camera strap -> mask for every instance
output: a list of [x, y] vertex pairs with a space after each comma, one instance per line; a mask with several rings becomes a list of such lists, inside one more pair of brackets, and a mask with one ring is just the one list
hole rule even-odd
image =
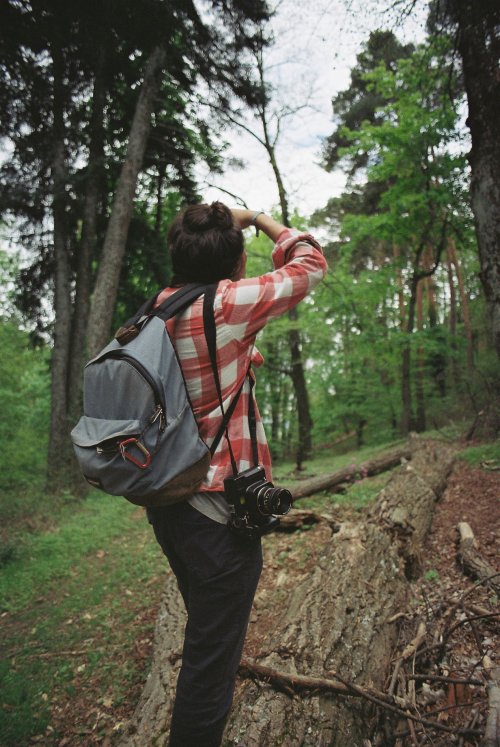
[[[227, 441], [233, 474], [238, 475], [238, 468], [231, 445], [228, 430], [228, 424], [244, 385], [245, 381], [242, 383], [226, 414], [224, 408], [220, 380], [217, 364], [216, 331], [214, 308], [214, 302], [217, 285], [210, 285], [204, 294], [203, 311], [204, 330], [220, 407], [223, 418], [223, 425], [210, 448], [213, 455], [224, 432]], [[258, 466], [258, 451], [256, 429], [256, 416], [253, 395], [254, 380], [250, 373], [250, 366], [246, 375], [248, 379], [250, 388], [248, 406], [248, 419], [254, 465]]]
[[252, 447], [252, 451], [254, 466], [258, 466], [259, 461], [258, 454], [257, 427], [253, 389], [256, 382], [250, 372], [250, 367], [247, 375], [250, 388], [248, 406], [248, 419], [249, 429]]

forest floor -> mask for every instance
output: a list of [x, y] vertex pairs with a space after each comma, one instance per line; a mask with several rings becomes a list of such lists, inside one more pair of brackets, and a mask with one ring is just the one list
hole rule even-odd
[[[457, 523], [466, 522], [471, 526], [482, 556], [496, 571], [500, 571], [500, 471], [488, 471], [482, 467], [472, 466], [463, 461], [457, 461], [449, 477], [446, 489], [436, 507], [433, 524], [424, 546], [421, 560], [422, 576], [411, 584], [411, 595], [407, 609], [401, 611], [399, 644], [394, 654], [395, 660], [415, 636], [419, 622], [425, 622], [427, 629], [426, 645], [438, 629], [446, 634], [457, 624], [449, 639], [446, 651], [438, 660], [433, 656], [413, 659], [413, 673], [430, 678], [416, 682], [416, 691], [412, 693], [422, 718], [436, 721], [452, 731], [470, 728], [474, 731], [484, 731], [487, 714], [486, 671], [489, 662], [500, 664], [499, 600], [496, 594], [465, 576], [457, 560]], [[283, 582], [277, 586], [284, 595], [314, 566], [322, 545], [330, 536], [328, 526], [320, 523], [293, 542], [290, 535], [277, 535], [266, 549], [267, 561], [257, 596], [244, 654], [250, 659], [262, 652], [261, 644], [266, 638], [266, 628], [275, 629], [279, 619], [279, 605], [268, 604], [266, 586], [277, 587], [270, 579], [278, 572]], [[480, 745], [479, 736], [463, 737], [421, 726], [416, 722], [394, 720], [383, 728], [387, 737], [381, 737], [372, 744], [401, 747], [430, 744], [434, 747], [448, 747], [452, 744], [463, 745]], [[333, 512], [336, 522], [361, 520], [363, 514], [343, 504]], [[437, 676], [478, 681], [482, 684], [465, 686], [437, 682], [433, 678]], [[497, 616], [477, 619], [468, 624], [466, 619], [483, 612]], [[402, 734], [396, 741], [393, 734]]]
[[[429, 629], [440, 625], [454, 605], [459, 610], [451, 624], [460, 623], [449, 639], [450, 646], [442, 660], [415, 660], [415, 673], [475, 679], [484, 684], [459, 687], [430, 680], [428, 685], [417, 682], [416, 702], [422, 707], [421, 715], [436, 719], [447, 727], [459, 729], [468, 726], [477, 730], [484, 730], [487, 706], [484, 667], [486, 661], [498, 662], [500, 637], [497, 617], [479, 619], [467, 624], [470, 607], [498, 611], [498, 598], [484, 585], [477, 585], [464, 575], [456, 560], [457, 523], [465, 520], [471, 526], [483, 557], [500, 571], [500, 473], [457, 461], [450, 476], [446, 490], [436, 508], [432, 529], [427, 539], [422, 559], [423, 575], [412, 586], [412, 598], [407, 609], [402, 611], [400, 644], [402, 649], [415, 634], [417, 620], [423, 620]], [[120, 703], [101, 695], [97, 700], [99, 667], [95, 668], [95, 677], [73, 678], [71, 689], [57, 688], [52, 696], [50, 725], [45, 733], [32, 738], [30, 744], [56, 745], [63, 747], [102, 745], [108, 747], [115, 744], [125, 722], [131, 717], [149, 669], [157, 604], [141, 609], [132, 622], [137, 632], [133, 648], [117, 648], [112, 653], [111, 666], [124, 665], [132, 656], [135, 674]], [[280, 604], [266, 604], [266, 589], [278, 574], [282, 594], [313, 567], [320, 547], [331, 535], [327, 523], [319, 523], [306, 530], [291, 534], [279, 533], [264, 539], [265, 565], [249, 630], [244, 656], [252, 659], [257, 652], [269, 626], [275, 626]], [[479, 745], [478, 737], [462, 738], [422, 729], [405, 721], [391, 725], [402, 735], [397, 744], [403, 747], [420, 744], [430, 744], [441, 747], [452, 744]], [[329, 504], [329, 512], [338, 523], [360, 519], [363, 512], [341, 501]], [[106, 649], [106, 642], [94, 637], [92, 646], [97, 650]], [[467, 595], [467, 606], [461, 607], [460, 602]], [[160, 589], [161, 577], [152, 580]], [[387, 475], [378, 477], [379, 483], [389, 479]], [[301, 501], [297, 507], [305, 506], [307, 501]]]
[[[486, 671], [491, 663], [500, 665], [499, 598], [484, 584], [479, 584], [465, 575], [457, 560], [458, 522], [467, 522], [472, 529], [482, 556], [496, 571], [500, 571], [500, 472], [472, 466], [459, 460], [455, 465], [442, 498], [437, 506], [432, 527], [425, 544], [422, 579], [413, 584], [416, 605], [414, 612], [425, 622], [431, 634], [433, 626], [447, 632], [457, 625], [448, 641], [449, 647], [443, 658], [431, 668], [425, 660], [415, 667], [417, 672], [483, 681], [482, 685], [455, 686], [447, 683], [440, 687], [432, 683], [428, 702], [422, 710], [422, 715], [429, 714], [448, 727], [459, 729], [469, 728], [483, 731], [487, 719]], [[415, 735], [409, 734], [403, 745], [431, 743], [436, 747], [446, 747], [450, 744], [480, 744], [480, 738], [453, 738], [448, 734], [433, 733], [430, 728], [427, 742], [412, 741]], [[485, 614], [497, 612], [495, 617], [478, 617], [484, 609]], [[421, 697], [416, 700], [424, 705], [427, 695], [421, 691]], [[420, 740], [426, 730], [420, 731]]]

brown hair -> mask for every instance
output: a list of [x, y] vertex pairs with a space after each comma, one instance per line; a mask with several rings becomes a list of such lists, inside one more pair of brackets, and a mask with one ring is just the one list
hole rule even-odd
[[210, 283], [234, 276], [240, 265], [244, 247], [243, 235], [241, 229], [235, 225], [231, 211], [226, 205], [218, 201], [211, 204], [201, 204], [188, 206], [175, 218], [169, 230], [167, 239], [171, 255], [174, 274], [171, 285], [179, 285], [192, 282]]

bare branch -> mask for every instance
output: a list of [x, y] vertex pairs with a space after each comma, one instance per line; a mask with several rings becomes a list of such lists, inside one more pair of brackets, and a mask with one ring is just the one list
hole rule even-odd
[[237, 204], [241, 204], [243, 207], [248, 209], [248, 206], [244, 199], [241, 197], [224, 188], [218, 186], [207, 182], [205, 182], [206, 186], [215, 189], [228, 195], [235, 200]]

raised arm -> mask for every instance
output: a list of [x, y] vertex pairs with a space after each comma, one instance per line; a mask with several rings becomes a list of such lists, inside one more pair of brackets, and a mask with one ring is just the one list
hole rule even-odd
[[232, 213], [236, 224], [242, 229], [254, 225], [258, 230], [262, 230], [273, 242], [276, 242], [281, 233], [287, 228], [283, 225], [262, 211], [254, 211], [246, 209], [232, 209]]
[[311, 235], [287, 228], [272, 218], [261, 213], [252, 221], [255, 211], [233, 211], [233, 216], [242, 228], [254, 224], [276, 242], [272, 255], [274, 270], [257, 277], [226, 282], [222, 290], [222, 310], [226, 324], [234, 326], [234, 336], [244, 342], [255, 335], [268, 321], [285, 313], [296, 305], [319, 283], [326, 273], [327, 264], [319, 244]]

